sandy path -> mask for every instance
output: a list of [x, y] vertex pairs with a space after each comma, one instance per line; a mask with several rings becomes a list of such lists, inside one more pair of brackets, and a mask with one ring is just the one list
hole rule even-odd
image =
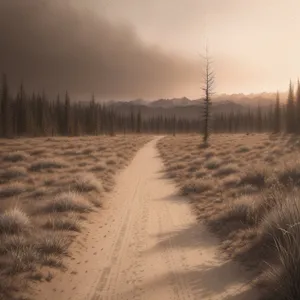
[[157, 300], [178, 299], [200, 299], [255, 300], [256, 296], [255, 292], [245, 287], [243, 273], [235, 263], [219, 260], [217, 249], [218, 243], [217, 239], [209, 234], [203, 226], [197, 223], [190, 209], [190, 205], [183, 198], [176, 196], [176, 186], [162, 175], [163, 164], [155, 147], [157, 140], [156, 138], [139, 151], [129, 167], [119, 175], [115, 191], [110, 196], [106, 209], [99, 215], [93, 217], [93, 221], [87, 225], [87, 235], [81, 238], [80, 245], [74, 245], [73, 256], [67, 263], [69, 267], [67, 272], [58, 274], [51, 282], [40, 285], [36, 295], [35, 299], [62, 300], [83, 300], [152, 299]]

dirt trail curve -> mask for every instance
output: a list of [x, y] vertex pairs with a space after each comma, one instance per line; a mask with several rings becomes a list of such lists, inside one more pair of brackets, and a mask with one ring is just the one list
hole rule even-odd
[[109, 197], [105, 210], [87, 225], [88, 232], [81, 243], [82, 250], [76, 252], [75, 246], [73, 256], [68, 262], [68, 271], [57, 275], [51, 282], [40, 285], [36, 295], [35, 299], [60, 300], [113, 300], [122, 299], [187, 300], [198, 299], [255, 300], [257, 296], [255, 291], [247, 289], [242, 271], [239, 266], [232, 262], [219, 260], [217, 251], [218, 241], [201, 224], [197, 223], [190, 206], [183, 198], [176, 196], [177, 191], [175, 185], [163, 176], [163, 164], [156, 148], [158, 137], [141, 149], [137, 154], [128, 168], [119, 175], [115, 190]]

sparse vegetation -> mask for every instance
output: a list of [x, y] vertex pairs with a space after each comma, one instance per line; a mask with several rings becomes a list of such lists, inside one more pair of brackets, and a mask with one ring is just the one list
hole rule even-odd
[[92, 210], [92, 208], [89, 203], [85, 200], [83, 196], [76, 192], [66, 192], [56, 196], [53, 200], [46, 204], [44, 208], [45, 213], [46, 212], [76, 212], [83, 213], [88, 212]]
[[[300, 288], [298, 290], [300, 253], [299, 249], [300, 237], [300, 198], [299, 183], [300, 179], [299, 156], [294, 150], [298, 142], [298, 137], [291, 138], [287, 135], [275, 135], [269, 136], [265, 134], [249, 135], [240, 134], [235, 136], [221, 135], [213, 136], [208, 148], [199, 148], [198, 140], [193, 136], [187, 136], [167, 137], [160, 141], [158, 147], [166, 165], [166, 172], [172, 171], [172, 176], [178, 183], [183, 194], [190, 196], [200, 220], [204, 221], [222, 240], [221, 247], [231, 258], [239, 260], [253, 271], [253, 280], [263, 287], [265, 299], [283, 300], [288, 299], [295, 300], [300, 297]], [[186, 154], [186, 150], [191, 156], [179, 168], [171, 167], [182, 162]], [[189, 163], [193, 163], [196, 159], [203, 160], [203, 164], [193, 164], [195, 168], [188, 168]], [[273, 128], [277, 131], [279, 126], [277, 121]], [[234, 153], [234, 160], [230, 157], [230, 153]], [[188, 150], [184, 145], [189, 145]]]
[[[62, 258], [69, 252], [68, 247], [74, 238], [83, 230], [85, 221], [88, 213], [95, 212], [102, 207], [103, 199], [107, 191], [111, 190], [114, 182], [114, 174], [128, 163], [138, 149], [152, 138], [148, 136], [134, 136], [98, 137], [69, 137], [39, 138], [3, 139], [1, 143], [0, 160], [2, 162], [0, 174], [0, 258], [1, 262], [0, 283], [0, 299], [12, 299], [13, 294], [21, 289], [26, 289], [26, 280], [51, 280], [53, 276], [51, 271], [47, 268], [64, 268]], [[40, 270], [39, 266], [48, 266], [45, 270]], [[122, 158], [116, 155], [122, 152]]]
[[21, 210], [17, 208], [13, 208], [15, 209], [8, 210], [4, 212], [4, 213], [0, 215], [0, 234], [14, 234], [19, 233], [28, 229], [30, 222], [29, 217]]

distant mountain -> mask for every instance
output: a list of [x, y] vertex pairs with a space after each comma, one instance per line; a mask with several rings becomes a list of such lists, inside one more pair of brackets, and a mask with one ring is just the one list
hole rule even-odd
[[[119, 101], [110, 101], [109, 104], [114, 107], [117, 112], [124, 114], [128, 114], [132, 111], [136, 112], [140, 111], [144, 118], [150, 117], [163, 116], [170, 117], [175, 116], [179, 118], [199, 119], [202, 115], [203, 100], [199, 99], [194, 100], [184, 97], [181, 98], [165, 99], [159, 99], [152, 102], [140, 99], [125, 102]], [[245, 95], [241, 93], [242, 94], [234, 94], [230, 95], [222, 94], [214, 96], [213, 99], [212, 112], [217, 113], [245, 112], [250, 109], [255, 110], [259, 105], [264, 110], [274, 104], [276, 97], [276, 93], [266, 93]], [[286, 99], [286, 94], [281, 94], [281, 100]]]
[[[140, 111], [144, 118], [149, 118], [159, 116], [170, 117], [175, 116], [179, 118], [197, 119], [201, 117], [203, 112], [202, 108], [203, 102], [199, 100], [190, 100], [187, 98], [180, 99], [173, 99], [169, 100], [165, 99], [161, 99], [153, 102], [133, 101], [125, 102], [110, 102], [110, 105], [114, 107], [115, 111], [127, 115], [132, 111], [136, 113]], [[218, 113], [226, 113], [242, 111], [247, 111], [247, 108], [237, 103], [230, 101], [220, 101], [212, 104], [212, 111]]]

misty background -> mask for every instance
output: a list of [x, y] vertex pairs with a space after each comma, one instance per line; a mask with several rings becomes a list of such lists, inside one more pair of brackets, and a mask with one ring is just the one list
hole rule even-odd
[[90, 0], [84, 1], [72, 0], [0, 0], [0, 72], [5, 72], [13, 89], [23, 82], [27, 90], [45, 90], [48, 94], [64, 93], [67, 89], [71, 95], [79, 97], [95, 94], [97, 99], [106, 100], [126, 100], [138, 98], [150, 99], [180, 97], [185, 96], [192, 98], [201, 98], [201, 69], [199, 56], [207, 37], [215, 60], [216, 82], [216, 93], [256, 92], [286, 90], [289, 78], [298, 78], [297, 62], [300, 46], [296, 37], [300, 28], [296, 13], [300, 10], [300, 1], [292, 0], [255, 0], [250, 2], [243, 0], [154, 0], [150, 2], [135, 0]]

